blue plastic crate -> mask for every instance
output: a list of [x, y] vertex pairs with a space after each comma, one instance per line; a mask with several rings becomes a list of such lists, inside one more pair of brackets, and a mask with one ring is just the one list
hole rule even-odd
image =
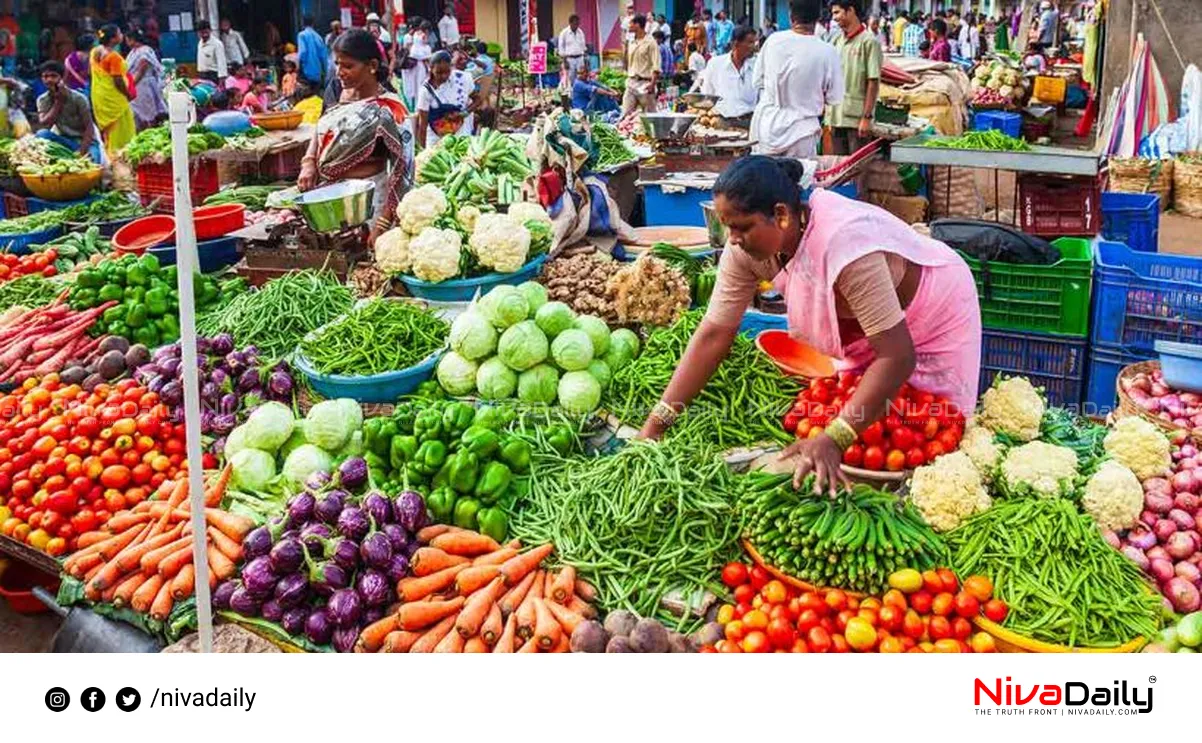
[[1154, 341], [1163, 340], [1187, 343], [1202, 343], [1202, 258], [1166, 254], [1138, 252], [1121, 243], [1100, 241], [1095, 249], [1095, 299], [1091, 324], [1093, 342], [1120, 346], [1130, 353], [1154, 355]]
[[427, 299], [446, 302], [463, 302], [472, 300], [478, 291], [482, 296], [497, 285], [504, 284], [516, 285], [535, 278], [546, 260], [547, 255], [540, 255], [517, 271], [509, 274], [492, 273], [468, 279], [454, 279], [435, 283], [427, 282], [402, 273], [398, 278], [406, 287], [412, 296]]
[[[199, 266], [201, 273], [210, 273], [232, 265], [238, 262], [239, 258], [238, 249], [238, 239], [231, 237], [226, 237], [213, 240], [198, 242], [197, 247]], [[152, 248], [148, 252], [156, 257], [164, 267], [177, 264], [176, 247], [172, 245]]]
[[21, 255], [29, 253], [29, 246], [44, 244], [57, 237], [62, 233], [62, 227], [56, 226], [37, 232], [0, 236], [0, 251]]
[[70, 201], [50, 201], [31, 196], [26, 197], [28, 213], [32, 214], [45, 211], [50, 211], [61, 210], [71, 206], [86, 204], [90, 203], [99, 199], [100, 195], [91, 195], [81, 199]]
[[1008, 376], [1025, 376], [1037, 387], [1044, 387], [1049, 403], [1059, 406], [1078, 406], [1082, 397], [1085, 378], [1087, 339], [1060, 335], [991, 330], [985, 329], [982, 334], [982, 342], [979, 385], [980, 391], [988, 388], [999, 373]]
[[1158, 251], [1158, 233], [1160, 217], [1160, 196], [1156, 194], [1141, 194], [1110, 192], [1104, 192], [1101, 199], [1102, 219], [1102, 235], [1105, 240], [1124, 243], [1133, 250], [1154, 253]]
[[644, 184], [644, 209], [646, 226], [689, 226], [706, 227], [701, 203], [712, 199], [712, 191], [708, 188], [684, 186], [682, 192], [674, 186], [665, 187], [658, 184]]
[[1082, 414], [1103, 417], [1117, 407], [1116, 381], [1121, 370], [1134, 363], [1150, 360], [1154, 356], [1128, 353], [1121, 348], [1103, 344], [1095, 344], [1090, 348], [1086, 390], [1082, 403]]
[[973, 129], [983, 131], [998, 130], [1009, 136], [1017, 138], [1021, 137], [1022, 119], [1022, 114], [1002, 111], [979, 111], [974, 114], [973, 121]]

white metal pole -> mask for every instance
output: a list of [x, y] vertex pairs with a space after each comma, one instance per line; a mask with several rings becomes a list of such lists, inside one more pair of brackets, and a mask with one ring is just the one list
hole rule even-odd
[[195, 120], [194, 101], [188, 92], [172, 92], [169, 97], [172, 150], [176, 231], [176, 251], [185, 414], [185, 425], [195, 577], [195, 599], [202, 653], [212, 652], [212, 622], [206, 542], [206, 527], [200, 421], [200, 407], [193, 283], [193, 274], [198, 265], [190, 188], [189, 167], [188, 129]]

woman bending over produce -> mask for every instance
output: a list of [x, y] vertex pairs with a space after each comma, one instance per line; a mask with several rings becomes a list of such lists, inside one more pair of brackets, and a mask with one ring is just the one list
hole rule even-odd
[[374, 244], [375, 237], [390, 226], [412, 159], [411, 135], [403, 129], [407, 112], [401, 99], [389, 91], [385, 84], [386, 67], [374, 38], [363, 29], [353, 29], [340, 36], [334, 46], [337, 74], [342, 87], [339, 103], [325, 112], [319, 120], [314, 137], [303, 160], [298, 185], [301, 191], [347, 179], [365, 179], [375, 182], [373, 210], [375, 219], [369, 239], [369, 244]]
[[[642, 436], [658, 439], [703, 388], [714, 370], [729, 351], [746, 308], [755, 295], [759, 281], [773, 281], [786, 300], [790, 335], [837, 359], [841, 370], [863, 369], [862, 379], [840, 414], [820, 435], [792, 443], [781, 457], [797, 456], [795, 487], [813, 470], [816, 490], [828, 485], [833, 496], [837, 479], [845, 479], [839, 467], [843, 452], [867, 426], [893, 411], [887, 408], [904, 382], [949, 399], [962, 410], [971, 410], [976, 401], [981, 326], [974, 280], [966, 263], [946, 245], [922, 236], [884, 210], [819, 189], [803, 205], [798, 187], [804, 171], [799, 161], [751, 155], [733, 163], [714, 184], [715, 209], [730, 234], [708, 310], [661, 399], [643, 426]], [[736, 416], [760, 411], [729, 411]]]

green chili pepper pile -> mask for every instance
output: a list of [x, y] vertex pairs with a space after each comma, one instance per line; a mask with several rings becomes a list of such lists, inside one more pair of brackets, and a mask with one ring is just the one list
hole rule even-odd
[[955, 149], [1001, 151], [1022, 152], [1031, 150], [1030, 146], [1025, 140], [1009, 136], [998, 130], [974, 130], [957, 137], [935, 137], [927, 140], [923, 146]]
[[32, 309], [49, 304], [63, 291], [64, 285], [61, 281], [57, 281], [43, 277], [39, 274], [32, 274], [8, 281], [0, 283], [0, 313], [14, 306], [19, 306]]
[[952, 567], [959, 575], [982, 574], [994, 580], [995, 594], [1009, 605], [1010, 611], [1003, 625], [1019, 634], [1039, 640], [1076, 647], [1113, 648], [1141, 636], [1152, 636], [1158, 629], [1162, 608], [1160, 595], [1148, 584], [1136, 563], [1107, 545], [1091, 517], [1079, 513], [1072, 502], [1062, 498], [1036, 499], [996, 501], [992, 508], [970, 519], [944, 537], [952, 551]]
[[446, 345], [450, 324], [413, 302], [375, 299], [358, 306], [346, 315], [325, 326], [320, 332], [302, 342], [301, 353], [322, 374], [366, 376], [410, 368]]
[[[729, 354], [688, 409], [666, 434], [667, 439], [701, 445], [712, 443], [722, 448], [772, 441], [787, 442], [792, 437], [780, 427], [779, 420], [789, 408], [801, 388], [795, 380], [782, 374], [748, 337], [737, 335]], [[663, 393], [702, 317], [702, 311], [696, 310], [684, 314], [674, 325], [652, 331], [640, 356], [615, 373], [602, 405], [624, 422], [636, 426], [641, 424]]]
[[598, 589], [598, 605], [609, 611], [625, 608], [643, 617], [654, 616], [679, 627], [693, 622], [691, 616], [677, 617], [661, 605], [662, 598], [675, 592], [686, 601], [696, 601], [702, 591], [725, 592], [716, 580], [723, 564], [739, 555], [738, 541], [743, 525], [730, 494], [735, 477], [713, 447], [637, 442], [625, 446], [612, 455], [593, 458], [536, 455], [528, 496], [517, 501], [512, 523], [513, 535], [528, 544], [554, 543], [559, 560], [572, 565]]
[[238, 346], [255, 345], [264, 359], [278, 359], [291, 354], [305, 335], [350, 310], [354, 300], [352, 291], [340, 283], [333, 273], [313, 270], [305, 270], [290, 273], [268, 282], [257, 291], [242, 294], [221, 309], [198, 318], [197, 331], [201, 336], [212, 337], [223, 332], [232, 333]]

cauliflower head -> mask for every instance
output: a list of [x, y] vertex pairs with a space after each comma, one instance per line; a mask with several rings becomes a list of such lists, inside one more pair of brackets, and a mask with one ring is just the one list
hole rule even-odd
[[1155, 425], [1141, 418], [1131, 416], [1120, 419], [1103, 441], [1103, 447], [1110, 456], [1131, 470], [1141, 482], [1149, 478], [1164, 475], [1171, 467], [1170, 441]]
[[1130, 469], [1114, 460], [1104, 461], [1087, 482], [1082, 495], [1081, 506], [1103, 530], [1120, 530], [1133, 526], [1138, 520], [1143, 508], [1144, 494], [1140, 481]]
[[532, 220], [542, 222], [548, 225], [552, 225], [552, 220], [543, 207], [538, 204], [531, 202], [520, 202], [509, 205], [508, 215], [522, 223], [525, 223]]
[[411, 235], [417, 235], [448, 211], [449, 203], [443, 191], [436, 185], [424, 185], [405, 194], [396, 209], [400, 227]]
[[409, 244], [413, 275], [424, 281], [438, 282], [452, 278], [458, 274], [462, 242], [459, 233], [453, 230], [426, 227], [420, 234], [412, 239]]
[[471, 204], [466, 204], [459, 207], [457, 213], [458, 222], [469, 235], [474, 231], [478, 219], [482, 213], [478, 206]]
[[410, 270], [412, 261], [409, 248], [410, 236], [403, 230], [399, 228], [393, 228], [378, 236], [375, 243], [374, 250], [375, 261], [380, 270], [388, 274], [406, 272]]
[[1072, 493], [1076, 485], [1078, 461], [1075, 451], [1038, 440], [1010, 449], [1004, 457], [998, 472], [997, 483], [1001, 492], [1008, 496], [1015, 497], [1031, 495], [1044, 498], [1063, 497]]
[[513, 273], [520, 269], [526, 262], [531, 242], [531, 234], [525, 226], [509, 214], [480, 214], [476, 222], [475, 228], [469, 240], [469, 247], [482, 265], [501, 273]]
[[1039, 436], [1041, 421], [1045, 411], [1045, 404], [1041, 395], [1025, 377], [1010, 377], [997, 383], [983, 394], [981, 412], [977, 419], [978, 423], [995, 433], [1001, 433], [1022, 441], [1031, 441]]
[[991, 507], [992, 501], [973, 462], [967, 454], [961, 451], [937, 457], [933, 464], [917, 468], [912, 478], [910, 489], [910, 498], [926, 522], [936, 531], [945, 532], [956, 528], [965, 519]]
[[995, 470], [1004, 452], [1004, 447], [996, 442], [993, 433], [985, 428], [971, 423], [960, 443], [960, 451], [967, 455], [985, 483], [992, 482]]

